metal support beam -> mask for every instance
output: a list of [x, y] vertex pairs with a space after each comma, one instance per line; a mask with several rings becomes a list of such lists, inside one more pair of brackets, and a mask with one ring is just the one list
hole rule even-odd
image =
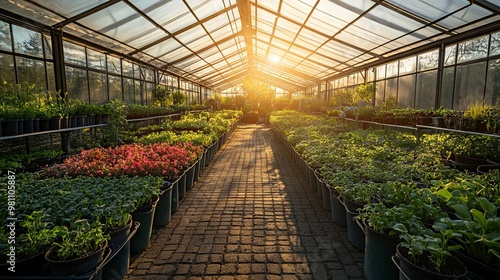
[[54, 60], [54, 72], [56, 91], [58, 91], [62, 98], [66, 98], [67, 88], [66, 80], [64, 59], [63, 40], [63, 34], [61, 30], [54, 29], [50, 31], [51, 35], [52, 47], [52, 53]]

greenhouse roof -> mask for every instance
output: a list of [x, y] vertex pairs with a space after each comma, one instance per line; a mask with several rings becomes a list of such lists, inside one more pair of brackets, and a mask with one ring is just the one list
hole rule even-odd
[[500, 19], [500, 0], [329, 0], [119, 0], [91, 0], [85, 1], [63, 0], [2, 0], [2, 9], [31, 19], [38, 23], [62, 30], [69, 37], [78, 38], [150, 64], [190, 80], [209, 87], [222, 90], [240, 84], [245, 78], [255, 78], [289, 91], [317, 84], [321, 81], [353, 69], [363, 67], [416, 48], [432, 45], [439, 41], [471, 30], [498, 23]]

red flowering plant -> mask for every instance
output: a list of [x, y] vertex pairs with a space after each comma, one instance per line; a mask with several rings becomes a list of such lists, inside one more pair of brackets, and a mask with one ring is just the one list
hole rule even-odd
[[80, 154], [69, 157], [61, 164], [43, 169], [46, 177], [57, 177], [68, 176], [75, 177], [81, 175], [95, 177], [118, 176], [122, 175], [127, 176], [145, 176], [149, 175], [167, 178], [176, 178], [184, 170], [196, 161], [203, 152], [203, 147], [199, 145], [195, 145], [191, 143], [180, 143], [171, 145], [164, 143], [157, 143], [148, 145], [134, 144], [124, 145], [113, 148], [96, 148], [84, 151]]

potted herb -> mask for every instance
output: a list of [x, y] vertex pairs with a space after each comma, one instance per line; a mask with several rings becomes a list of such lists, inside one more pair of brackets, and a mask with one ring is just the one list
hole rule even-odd
[[46, 259], [49, 263], [52, 275], [57, 276], [81, 275], [89, 272], [96, 268], [99, 263], [103, 260], [105, 250], [107, 246], [109, 237], [102, 232], [100, 223], [91, 223], [87, 220], [79, 220], [74, 222], [70, 228], [62, 226], [56, 232], [59, 240], [53, 243], [45, 256]]

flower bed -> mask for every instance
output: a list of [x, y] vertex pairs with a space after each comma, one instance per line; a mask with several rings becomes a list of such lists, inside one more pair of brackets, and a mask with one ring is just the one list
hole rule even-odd
[[187, 142], [171, 145], [164, 143], [157, 143], [148, 145], [134, 144], [124, 145], [113, 148], [96, 148], [82, 151], [82, 153], [68, 158], [61, 164], [46, 168], [44, 171], [46, 177], [57, 177], [68, 176], [75, 177], [81, 175], [94, 177], [117, 176], [123, 175], [128, 176], [144, 176], [151, 175], [169, 178], [177, 177], [179, 173], [188, 168], [203, 152], [202, 146], [192, 144]]

